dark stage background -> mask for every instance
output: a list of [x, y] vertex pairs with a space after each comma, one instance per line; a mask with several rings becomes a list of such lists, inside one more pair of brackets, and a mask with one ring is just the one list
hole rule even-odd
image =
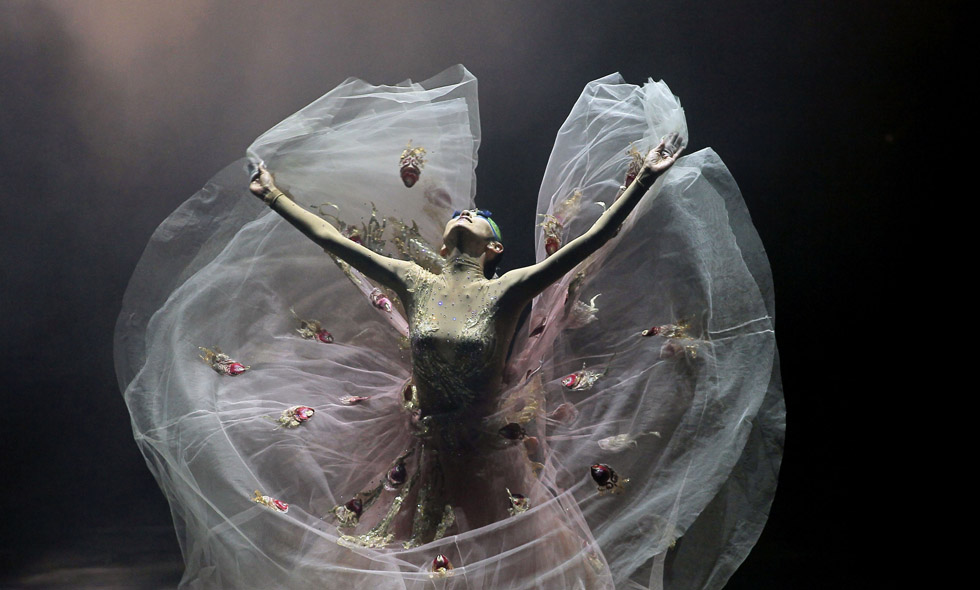
[[862, 588], [882, 578], [866, 547], [880, 544], [894, 515], [883, 514], [882, 500], [896, 493], [896, 480], [881, 463], [895, 449], [879, 435], [892, 418], [882, 398], [892, 395], [877, 377], [889, 338], [902, 328], [881, 307], [905, 286], [903, 259], [916, 174], [941, 143], [924, 118], [926, 107], [941, 120], [955, 5], [943, 2], [611, 2], [460, 2], [378, 0], [369, 2], [43, 1], [0, 1], [0, 187], [4, 196], [0, 227], [3, 500], [0, 588], [175, 588], [181, 560], [165, 502], [137, 449], [112, 365], [112, 331], [129, 276], [155, 226], [218, 171], [240, 156], [254, 137], [352, 75], [378, 84], [425, 78], [461, 62], [479, 78], [483, 135], [478, 172], [480, 205], [494, 210], [508, 237], [507, 269], [531, 262], [535, 195], [557, 130], [586, 82], [618, 69], [631, 82], [664, 78], [686, 107], [693, 151], [710, 145], [722, 156], [738, 181], [771, 258], [777, 296], [777, 326], [788, 412], [785, 458], [769, 526], [728, 589]]

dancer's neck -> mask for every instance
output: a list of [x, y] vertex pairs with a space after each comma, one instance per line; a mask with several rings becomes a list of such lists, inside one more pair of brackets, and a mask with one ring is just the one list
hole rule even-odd
[[483, 278], [483, 256], [475, 257], [457, 251], [447, 257], [444, 263], [443, 270], [444, 274], [448, 275], [457, 276], [469, 274], [473, 277], [479, 278]]

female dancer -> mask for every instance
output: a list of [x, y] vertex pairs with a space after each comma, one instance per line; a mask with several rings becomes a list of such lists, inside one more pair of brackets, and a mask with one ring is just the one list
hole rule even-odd
[[[474, 210], [476, 154], [480, 139], [475, 77], [457, 66], [426, 82], [377, 87], [353, 78], [259, 137], [248, 150], [250, 161], [267, 163], [249, 186], [273, 211], [242, 195], [241, 163], [229, 167], [165, 221], [154, 235], [129, 285], [117, 331], [116, 364], [138, 443], [170, 503], [186, 564], [183, 587], [417, 589], [434, 587], [540, 589], [720, 588], [749, 550], [765, 521], [779, 460], [782, 414], [772, 323], [772, 291], [766, 258], [733, 179], [710, 148], [678, 158], [687, 130], [682, 108], [664, 84], [627, 85], [615, 74], [588, 84], [558, 135], [538, 199], [537, 264], [492, 277], [504, 246], [489, 213]], [[412, 184], [398, 177], [399, 153], [418, 156], [423, 145], [428, 155], [410, 162]], [[520, 311], [533, 299], [526, 330], [515, 329]]]
[[[651, 150], [631, 184], [588, 230], [543, 261], [532, 266], [513, 270], [498, 278], [485, 279], [485, 270], [504, 250], [497, 227], [487, 213], [476, 209], [457, 212], [445, 227], [440, 253], [446, 259], [439, 275], [428, 271], [414, 262], [385, 257], [343, 236], [340, 231], [321, 217], [302, 208], [275, 186], [272, 176], [263, 166], [258, 168], [249, 189], [294, 226], [329, 253], [345, 261], [371, 279], [394, 291], [405, 306], [409, 327], [413, 374], [409, 404], [417, 410], [414, 421], [422, 442], [418, 462], [424, 480], [409, 546], [427, 543], [444, 534], [456, 508], [462, 508], [473, 528], [499, 520], [500, 511], [488, 508], [487, 502], [494, 502], [474, 490], [499, 492], [476, 484], [476, 473], [492, 465], [495, 434], [507, 438], [506, 424], [488, 429], [487, 419], [499, 410], [506, 357], [522, 310], [532, 299], [608, 241], [660, 175], [669, 169], [684, 149], [678, 133], [672, 133]], [[397, 510], [361, 541], [371, 546], [391, 541], [389, 530]], [[511, 482], [508, 489], [527, 491], [531, 482], [525, 479]], [[394, 468], [403, 471], [401, 459]], [[403, 498], [412, 490], [407, 485]], [[363, 500], [357, 512], [365, 510]]]

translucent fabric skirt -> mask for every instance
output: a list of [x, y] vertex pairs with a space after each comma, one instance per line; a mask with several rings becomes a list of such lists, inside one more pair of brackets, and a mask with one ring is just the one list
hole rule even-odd
[[[734, 180], [713, 150], [684, 155], [640, 203], [615, 238], [535, 300], [531, 314], [515, 340], [497, 413], [521, 425], [498, 451], [478, 458], [486, 477], [473, 482], [473, 497], [494, 505], [492, 523], [459, 506], [441, 539], [407, 549], [397, 536], [378, 547], [344, 541], [382, 518], [399, 494], [392, 462], [414, 444], [405, 401], [412, 366], [400, 304], [355, 271], [337, 263], [248, 193], [244, 159], [224, 170], [159, 226], [131, 279], [116, 332], [116, 366], [138, 444], [169, 502], [186, 566], [182, 588], [469, 588], [473, 589], [720, 588], [751, 549], [764, 525], [776, 483], [784, 420], [774, 335], [771, 279], [765, 254]], [[452, 210], [473, 206], [479, 127], [475, 78], [459, 65], [423, 83], [377, 86], [351, 79], [263, 135], [248, 150], [249, 160], [264, 162], [287, 192], [364, 244], [388, 255], [426, 263]], [[662, 82], [633, 87], [614, 75], [589, 83], [560, 131], [538, 197], [537, 259], [586, 230], [617, 194], [631, 161], [630, 148], [642, 154], [671, 130], [688, 134], [681, 105]], [[356, 493], [379, 488], [375, 509], [363, 508], [362, 523], [345, 528]], [[518, 473], [523, 490], [508, 489], [499, 474]], [[403, 173], [418, 164], [418, 181], [408, 188]], [[407, 504], [395, 518], [412, 518]]]

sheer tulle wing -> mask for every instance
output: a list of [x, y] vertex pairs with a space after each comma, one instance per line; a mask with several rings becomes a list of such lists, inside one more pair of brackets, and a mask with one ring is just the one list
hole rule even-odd
[[[183, 584], [188, 587], [261, 588], [343, 587], [412, 588], [427, 584], [432, 553], [353, 551], [337, 544], [338, 534], [330, 510], [382, 476], [386, 465], [411, 444], [398, 397], [409, 375], [408, 351], [402, 349], [398, 305], [390, 313], [371, 302], [371, 291], [354, 272], [351, 279], [317, 247], [247, 192], [244, 160], [224, 170], [166, 220], [155, 233], [131, 280], [117, 328], [115, 361], [137, 440], [171, 505], [187, 568]], [[358, 230], [367, 242], [374, 203], [380, 224], [395, 216], [433, 242], [450, 210], [472, 204], [477, 137], [476, 80], [460, 66], [422, 84], [376, 87], [352, 79], [261, 137], [249, 150], [252, 160], [262, 159], [280, 182], [302, 202]], [[407, 189], [399, 174], [399, 159], [409, 142], [428, 151], [419, 182]], [[470, 550], [467, 558], [499, 560]], [[296, 407], [314, 408], [312, 416]]]
[[[548, 463], [560, 489], [571, 489], [603, 551], [619, 587], [720, 588], [749, 551], [766, 520], [781, 455], [783, 410], [774, 339], [771, 277], [766, 257], [732, 176], [715, 153], [708, 149], [684, 156], [652, 189], [621, 229], [619, 235], [535, 302], [523, 366], [544, 363], [548, 395]], [[627, 85], [616, 74], [589, 84], [559, 132], [537, 203], [543, 228], [537, 238], [539, 260], [548, 255], [549, 239], [562, 243], [584, 231], [616, 196], [635, 153], [642, 155], [670, 131], [688, 135], [682, 108], [665, 84]], [[605, 464], [628, 481], [620, 494], [601, 496], [583, 478], [591, 464]]]
[[[374, 202], [381, 215], [416, 222], [422, 235], [430, 242], [441, 240], [442, 230], [451, 210], [471, 206], [476, 189], [475, 170], [480, 131], [475, 78], [460, 65], [420, 84], [407, 83], [397, 86], [374, 86], [352, 78], [259, 137], [248, 149], [249, 159], [263, 162], [274, 172], [277, 183], [300, 202], [336, 216], [347, 224], [368, 222]], [[423, 148], [420, 179], [408, 189], [399, 174], [399, 160], [406, 148]]]

